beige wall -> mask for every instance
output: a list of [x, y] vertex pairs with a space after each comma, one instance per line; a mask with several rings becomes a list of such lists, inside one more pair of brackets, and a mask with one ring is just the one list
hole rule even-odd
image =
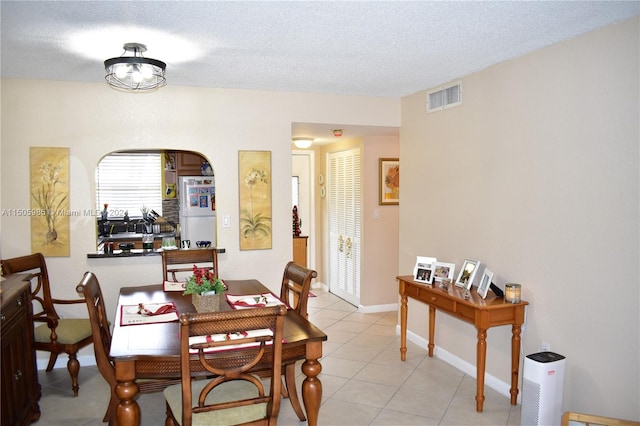
[[[292, 256], [291, 233], [291, 122], [335, 122], [358, 125], [400, 126], [400, 99], [395, 99], [176, 87], [168, 86], [155, 93], [140, 95], [117, 93], [102, 83], [91, 84], [44, 81], [2, 80], [1, 209], [29, 208], [29, 146], [62, 146], [70, 148], [71, 209], [81, 211], [95, 208], [94, 169], [102, 156], [114, 150], [141, 148], [198, 150], [211, 160], [216, 176], [218, 216], [229, 214], [232, 227], [223, 229], [218, 223], [218, 245], [227, 251], [219, 257], [221, 274], [227, 278], [258, 277], [274, 291], [278, 289], [283, 267]], [[86, 254], [95, 250], [95, 217], [71, 217], [71, 257], [47, 259], [56, 297], [75, 297], [75, 286], [85, 270], [95, 271], [104, 288], [107, 305], [115, 307], [119, 287], [160, 282], [160, 257], [113, 259], [87, 259]], [[268, 150], [272, 152], [273, 250], [239, 251], [237, 150]], [[1, 218], [1, 256], [5, 258], [31, 253], [29, 219], [4, 214]], [[62, 312], [66, 316], [80, 316], [83, 309]]]
[[[403, 174], [399, 256], [401, 273], [410, 274], [417, 255], [432, 256], [461, 265], [465, 258], [478, 258], [497, 274], [497, 283], [516, 282], [523, 284], [524, 297], [529, 303], [523, 335], [523, 354], [538, 352], [543, 340], [551, 344], [551, 350], [567, 357], [563, 409], [640, 420], [639, 281], [639, 21], [635, 19], [573, 39], [463, 77], [463, 106], [431, 114], [425, 112], [426, 91], [403, 98], [400, 150]], [[435, 342], [444, 352], [475, 366], [476, 329], [445, 315], [439, 315]], [[489, 330], [487, 372], [506, 384], [510, 382], [509, 361], [510, 327]], [[409, 307], [409, 329], [426, 339], [427, 307], [413, 303]]]
[[[363, 227], [361, 247], [362, 246], [361, 302], [363, 306], [382, 305], [388, 305], [397, 301], [398, 288], [395, 280], [398, 270], [398, 260], [397, 256], [399, 240], [399, 205], [379, 205], [379, 158], [399, 158], [399, 142], [397, 137], [366, 137], [364, 141], [363, 164], [363, 196], [362, 217]], [[374, 210], [378, 210], [379, 218], [374, 218]]]

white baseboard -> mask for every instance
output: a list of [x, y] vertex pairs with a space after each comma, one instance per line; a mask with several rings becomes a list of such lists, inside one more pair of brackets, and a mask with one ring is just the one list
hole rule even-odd
[[[436, 345], [434, 348], [434, 356], [440, 359], [465, 373], [470, 376], [477, 379], [476, 365], [474, 365], [460, 358]], [[511, 398], [510, 389], [510, 383], [506, 383], [492, 375], [485, 372], [485, 385], [510, 399]], [[427, 351], [428, 351], [428, 340], [408, 330], [407, 331], [407, 339]], [[400, 325], [396, 325], [396, 334], [400, 336]], [[520, 393], [518, 396], [518, 402], [520, 402]]]
[[361, 305], [357, 308], [359, 313], [376, 313], [383, 312], [398, 311], [398, 303], [391, 303], [393, 304], [377, 305], [365, 306]]
[[[363, 313], [374, 313], [394, 311], [398, 310], [398, 303], [391, 303], [393, 304], [376, 305], [368, 306], [358, 305], [358, 312]], [[322, 291], [329, 292], [329, 287], [325, 284], [317, 281], [312, 285], [311, 289], [321, 289]]]
[[325, 284], [321, 282], [316, 281], [316, 282], [312, 284], [311, 289], [321, 289], [322, 291], [329, 292], [329, 290], [328, 285]]

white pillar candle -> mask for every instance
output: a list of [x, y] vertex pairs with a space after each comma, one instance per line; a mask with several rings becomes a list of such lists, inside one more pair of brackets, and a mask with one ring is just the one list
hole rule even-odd
[[505, 285], [505, 301], [511, 303], [520, 303], [521, 299], [521, 285], [514, 283], [509, 283]]

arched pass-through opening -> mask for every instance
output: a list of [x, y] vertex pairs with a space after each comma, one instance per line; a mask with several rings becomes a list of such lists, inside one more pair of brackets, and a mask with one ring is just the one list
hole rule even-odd
[[112, 152], [102, 158], [96, 167], [96, 207], [97, 247], [99, 251], [105, 250], [105, 242], [112, 249], [158, 249], [164, 246], [181, 247], [181, 240], [190, 240], [194, 247], [197, 241], [209, 242], [211, 246], [216, 246], [216, 223], [215, 180], [212, 163], [200, 153], [189, 151], [159, 150], [131, 150]]

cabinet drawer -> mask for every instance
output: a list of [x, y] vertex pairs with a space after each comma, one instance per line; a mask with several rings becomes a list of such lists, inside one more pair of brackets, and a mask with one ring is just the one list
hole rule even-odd
[[433, 292], [429, 294], [424, 294], [423, 298], [426, 302], [436, 307], [450, 312], [454, 312], [455, 303], [452, 299], [445, 297], [439, 296]]
[[407, 296], [415, 299], [425, 301], [423, 298], [426, 294], [426, 292], [419, 287], [414, 285], [407, 285], [409, 284], [405, 285], [405, 292]]
[[438, 308], [451, 312], [454, 310], [455, 302], [450, 298], [443, 295], [439, 295], [437, 291], [433, 291], [425, 287], [425, 288], [415, 285], [406, 285], [405, 292], [407, 296], [426, 303]]
[[15, 298], [6, 303], [2, 308], [2, 311], [0, 315], [0, 319], [2, 320], [2, 325], [3, 327], [13, 318], [18, 315], [24, 315], [24, 311], [26, 307], [27, 299], [26, 300], [27, 292], [22, 292]]

